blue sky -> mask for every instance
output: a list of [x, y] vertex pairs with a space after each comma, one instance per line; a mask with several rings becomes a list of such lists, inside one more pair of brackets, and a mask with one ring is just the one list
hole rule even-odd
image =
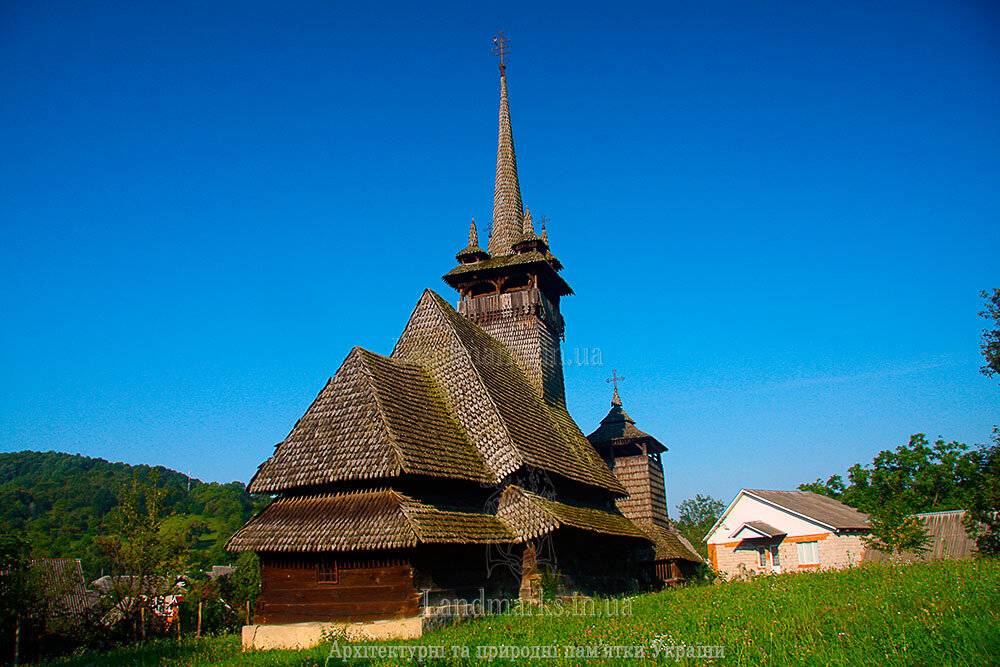
[[695, 3], [520, 5], [512, 3], [365, 7], [335, 3], [4, 3], [0, 8], [0, 308], [6, 324], [0, 331], [0, 450], [53, 449], [173, 467], [206, 479], [247, 481], [355, 344], [387, 354], [425, 286], [453, 298], [439, 277], [452, 266], [471, 217], [491, 218], [498, 82], [488, 38], [500, 27], [513, 39], [509, 73], [512, 114], [524, 199], [535, 214], [549, 217], [551, 242], [577, 295], [566, 300], [567, 353], [599, 350], [601, 364], [566, 368], [570, 410], [588, 432], [607, 411], [611, 368], [626, 376], [621, 391], [629, 413], [670, 447], [666, 460], [670, 504], [702, 491], [727, 500], [742, 486], [784, 488], [843, 470], [919, 432], [982, 443], [1000, 418], [1000, 383], [978, 374], [979, 290], [1000, 285], [996, 251], [1000, 237], [1000, 13], [992, 2], [908, 3]]

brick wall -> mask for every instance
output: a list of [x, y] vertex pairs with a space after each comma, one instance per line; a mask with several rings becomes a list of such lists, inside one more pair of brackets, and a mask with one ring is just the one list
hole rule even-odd
[[[838, 569], [859, 564], [863, 555], [864, 547], [859, 534], [838, 535], [830, 533], [786, 538], [778, 542], [778, 553], [782, 572], [795, 572], [825, 569]], [[769, 553], [766, 567], [759, 567], [758, 544], [743, 541], [738, 543], [729, 543], [710, 545], [710, 558], [713, 564], [722, 575], [728, 578], [773, 572]], [[817, 541], [820, 562], [818, 565], [800, 564], [798, 557], [798, 542]], [[767, 548], [769, 543], [759, 543]]]

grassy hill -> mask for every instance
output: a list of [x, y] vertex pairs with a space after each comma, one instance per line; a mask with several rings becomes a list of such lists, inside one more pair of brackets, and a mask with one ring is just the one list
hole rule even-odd
[[[653, 642], [676, 646], [723, 646], [724, 655], [718, 662], [725, 665], [794, 664], [841, 665], [994, 665], [1000, 652], [1000, 560], [981, 560], [923, 563], [900, 566], [874, 565], [837, 572], [783, 575], [740, 582], [676, 589], [632, 598], [632, 615], [521, 617], [510, 615], [477, 619], [430, 633], [418, 641], [397, 644], [411, 646], [444, 646], [448, 656], [455, 647], [469, 647], [469, 659], [421, 660], [420, 664], [475, 664], [477, 647], [503, 644], [510, 646], [555, 646], [562, 656], [563, 647], [640, 646], [648, 650]], [[93, 654], [52, 663], [64, 667], [111, 664], [149, 665], [168, 664], [205, 665], [323, 665], [331, 649], [327, 646], [305, 651], [277, 651], [242, 654], [236, 635], [199, 640], [163, 640], [103, 654]], [[540, 664], [644, 664], [633, 659], [588, 660], [563, 657]], [[347, 664], [418, 664], [394, 659], [368, 661], [355, 659]], [[678, 660], [675, 654], [644, 663], [689, 664], [696, 661]], [[531, 664], [536, 661], [500, 659], [489, 664]]]
[[135, 476], [144, 482], [154, 483], [167, 491], [165, 506], [170, 515], [164, 528], [184, 535], [199, 565], [228, 562], [230, 558], [222, 549], [225, 540], [246, 521], [262, 501], [247, 494], [243, 483], [206, 483], [167, 468], [109, 462], [102, 459], [55, 452], [24, 452], [0, 453], [0, 528], [24, 535], [30, 540], [33, 556], [81, 558], [87, 575], [97, 576], [106, 563], [95, 541], [106, 515], [116, 504], [116, 493]]

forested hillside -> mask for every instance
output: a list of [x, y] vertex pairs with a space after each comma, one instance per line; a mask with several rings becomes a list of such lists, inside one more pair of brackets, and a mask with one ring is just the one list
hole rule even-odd
[[110, 510], [115, 507], [120, 490], [134, 478], [166, 490], [165, 509], [168, 514], [163, 530], [173, 532], [187, 545], [195, 566], [202, 567], [230, 562], [232, 558], [223, 549], [224, 542], [267, 500], [250, 496], [242, 483], [205, 483], [164, 467], [134, 466], [66, 453], [25, 451], [13, 453], [0, 453], [0, 531], [9, 530], [27, 537], [34, 557], [63, 557], [80, 558], [88, 576], [98, 576], [108, 564], [97, 540], [102, 531], [102, 523]]

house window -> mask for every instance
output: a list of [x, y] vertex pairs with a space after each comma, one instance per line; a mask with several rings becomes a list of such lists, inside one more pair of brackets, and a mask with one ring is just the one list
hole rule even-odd
[[780, 561], [779, 550], [778, 545], [772, 545], [770, 548], [772, 567], [779, 568], [781, 564]]
[[797, 544], [798, 556], [799, 565], [812, 565], [819, 564], [818, 542], [813, 541], [809, 542], [801, 542]]
[[317, 583], [324, 584], [334, 584], [338, 583], [338, 577], [339, 573], [336, 561], [330, 560], [326, 561], [321, 561], [317, 566]]
[[764, 547], [757, 548], [759, 560], [759, 567], [767, 567], [767, 551]]

